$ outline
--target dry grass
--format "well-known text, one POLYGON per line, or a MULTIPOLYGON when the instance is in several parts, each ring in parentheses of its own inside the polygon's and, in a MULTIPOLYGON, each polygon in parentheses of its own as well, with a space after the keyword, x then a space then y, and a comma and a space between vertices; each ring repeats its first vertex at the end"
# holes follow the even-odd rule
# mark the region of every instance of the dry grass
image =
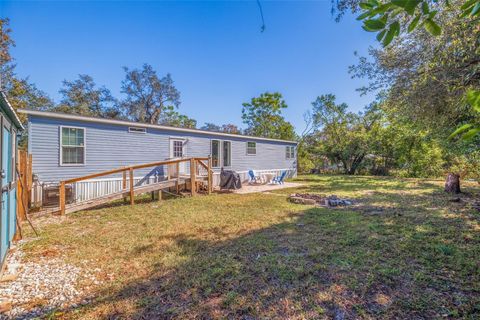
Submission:
POLYGON ((384 178, 333 176, 306 176, 295 179, 307 185, 301 188, 274 191, 277 194, 216 195, 156 202, 147 202, 134 206, 117 206, 72 214, 59 223, 41 225, 41 239, 30 242, 26 248, 32 260, 44 254, 62 256, 70 263, 100 269, 104 283, 92 289, 95 299, 84 307, 59 311, 51 317, 92 319, 103 318, 180 318, 184 319, 205 318, 286 318, 295 319, 318 318, 480 318, 480 214, 463 203, 453 203, 441 190, 441 182, 384 178), (289 204, 282 195, 293 192, 307 192, 337 195, 355 200, 357 206, 341 209, 329 209, 289 204))

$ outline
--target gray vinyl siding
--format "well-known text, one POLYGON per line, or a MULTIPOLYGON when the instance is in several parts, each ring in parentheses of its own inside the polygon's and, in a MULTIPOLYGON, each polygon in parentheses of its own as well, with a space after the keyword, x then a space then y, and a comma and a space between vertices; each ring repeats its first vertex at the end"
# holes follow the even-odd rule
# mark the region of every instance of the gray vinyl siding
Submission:
MULTIPOLYGON (((86 121, 60 119, 30 115, 28 128, 29 136, 28 148, 33 157, 33 171, 42 182, 54 182, 129 165, 160 161, 170 158, 170 138, 187 138, 185 157, 208 157, 211 151, 211 139, 231 141, 231 160, 232 166, 228 168, 236 171, 283 169, 296 170, 296 159, 286 159, 286 145, 295 146, 295 143, 262 140, 251 137, 221 137, 204 133, 194 133, 173 131, 162 129, 147 128, 147 133, 130 133, 126 125, 98 123, 86 121), (85 128, 85 140, 86 152, 85 165, 70 166, 66 165, 60 166, 60 126, 68 126, 85 128), (246 155, 246 141, 255 141, 257 145, 257 155, 246 155)), ((147 172, 137 172, 136 174, 147 174, 147 172)))

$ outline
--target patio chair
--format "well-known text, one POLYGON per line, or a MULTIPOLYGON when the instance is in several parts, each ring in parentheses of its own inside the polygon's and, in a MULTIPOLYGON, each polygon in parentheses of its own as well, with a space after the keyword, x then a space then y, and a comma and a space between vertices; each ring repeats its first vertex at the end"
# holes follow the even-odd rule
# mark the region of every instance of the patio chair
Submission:
POLYGON ((249 184, 256 183, 261 183, 261 177, 259 176, 255 176, 255 175, 253 170, 249 170, 248 173, 249 177, 250 181, 249 179, 249 184))
POLYGON ((275 177, 272 179, 272 183, 275 184, 284 184, 284 180, 286 176, 287 172, 288 171, 283 171, 280 176, 275 177))

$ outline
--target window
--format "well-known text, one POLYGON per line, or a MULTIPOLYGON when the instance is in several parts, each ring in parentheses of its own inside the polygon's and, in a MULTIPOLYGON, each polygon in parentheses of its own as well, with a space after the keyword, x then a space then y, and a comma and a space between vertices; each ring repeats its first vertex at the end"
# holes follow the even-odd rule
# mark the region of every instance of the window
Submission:
POLYGON ((134 127, 129 127, 128 130, 131 133, 146 133, 146 128, 134 127))
POLYGON ((286 146, 286 159, 294 159, 295 157, 295 147, 293 146, 286 146))
POLYGON ((218 140, 212 140, 211 143, 211 151, 212 163, 212 167, 216 167, 216 168, 220 167, 220 141, 218 140))
POLYGON ((223 166, 226 167, 230 167, 231 165, 231 142, 229 141, 223 141, 223 166))
POLYGON ((68 127, 61 127, 61 165, 78 165, 85 164, 85 129, 80 128, 68 127))
POLYGON ((182 158, 183 156, 183 141, 179 140, 174 140, 173 143, 173 158, 182 158))
POLYGON ((256 142, 247 142, 247 155, 256 155, 256 142))
POLYGON ((212 167, 216 168, 223 167, 231 167, 231 141, 211 140, 211 149, 212 167))

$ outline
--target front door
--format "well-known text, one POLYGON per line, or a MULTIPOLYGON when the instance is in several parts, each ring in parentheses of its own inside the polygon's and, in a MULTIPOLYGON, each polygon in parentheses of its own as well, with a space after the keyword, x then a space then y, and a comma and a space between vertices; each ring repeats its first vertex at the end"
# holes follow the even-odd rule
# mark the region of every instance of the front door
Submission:
MULTIPOLYGON (((170 158, 173 159, 177 159, 185 157, 185 140, 179 139, 170 139, 170 158)), ((180 175, 181 174, 186 174, 186 162, 181 162, 179 166, 180 175)))

